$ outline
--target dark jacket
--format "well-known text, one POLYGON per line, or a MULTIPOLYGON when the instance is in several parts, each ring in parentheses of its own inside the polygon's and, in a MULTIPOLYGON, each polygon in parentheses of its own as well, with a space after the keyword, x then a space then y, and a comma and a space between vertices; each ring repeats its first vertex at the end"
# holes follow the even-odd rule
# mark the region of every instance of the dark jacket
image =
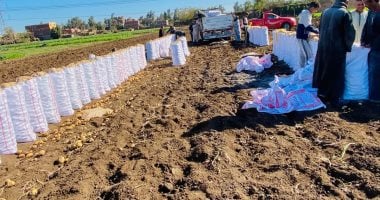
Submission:
POLYGON ((352 22, 351 12, 347 11, 347 6, 343 0, 336 0, 333 6, 323 11, 320 23, 320 30, 317 54, 315 61, 313 79, 313 87, 318 89, 318 94, 324 97, 328 100, 335 101, 342 97, 344 90, 346 59, 346 53, 350 52, 355 38, 355 31, 352 22))
POLYGON ((371 11, 369 11, 366 23, 363 29, 363 31, 361 39, 361 44, 364 46, 370 46, 371 49, 376 50, 380 50, 380 13, 371 11))
POLYGON ((320 31, 316 28, 310 25, 311 26, 306 27, 302 24, 298 24, 297 26, 296 35, 297 39, 301 39, 306 40, 309 38, 310 31, 311 32, 318 34, 319 32, 320 31))

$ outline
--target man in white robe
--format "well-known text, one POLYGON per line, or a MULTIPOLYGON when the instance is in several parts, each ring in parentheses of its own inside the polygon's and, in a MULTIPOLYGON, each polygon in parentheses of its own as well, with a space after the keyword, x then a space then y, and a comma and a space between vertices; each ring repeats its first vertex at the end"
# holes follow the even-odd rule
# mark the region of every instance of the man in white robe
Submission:
POLYGON ((352 16, 353 23, 356 34, 355 35, 355 39, 354 43, 356 43, 360 44, 361 37, 364 26, 365 25, 368 14, 368 12, 363 9, 365 8, 363 0, 355 0, 356 9, 355 10, 351 12, 352 16))

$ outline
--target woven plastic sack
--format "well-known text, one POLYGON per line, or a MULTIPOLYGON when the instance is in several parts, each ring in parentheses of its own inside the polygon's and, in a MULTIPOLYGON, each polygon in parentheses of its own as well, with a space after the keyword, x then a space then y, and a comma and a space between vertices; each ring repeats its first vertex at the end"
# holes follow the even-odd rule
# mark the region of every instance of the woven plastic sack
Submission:
POLYGON ((91 63, 87 62, 86 62, 82 64, 82 65, 85 77, 86 82, 87 82, 89 93, 91 99, 100 99, 100 95, 98 90, 98 86, 95 74, 93 65, 91 63))
POLYGON ((182 48, 184 52, 185 56, 190 56, 190 51, 189 51, 187 42, 186 37, 180 37, 181 45, 182 43, 182 48))
POLYGON ((343 98, 347 100, 364 100, 368 99, 369 95, 368 69, 368 63, 367 61, 369 50, 368 48, 364 48, 357 45, 354 45, 351 52, 347 54, 346 62, 345 79, 345 87, 344 91, 343 98))
POLYGON ((115 73, 112 66, 112 57, 110 55, 106 55, 108 56, 104 57, 105 65, 106 66, 107 74, 108 86, 112 89, 116 87, 115 77, 115 73))
POLYGON ((134 76, 134 72, 132 68, 131 59, 129 52, 129 50, 127 49, 123 52, 123 56, 125 57, 125 67, 128 77, 132 76, 133 74, 134 76))
POLYGON ((77 85, 78 89, 79 96, 83 105, 85 105, 91 102, 90 96, 89 94, 89 90, 86 79, 84 74, 83 67, 82 65, 78 65, 78 66, 74 68, 75 72, 77 85))
POLYGON ((100 79, 103 88, 106 93, 112 89, 109 87, 108 79, 107 68, 106 64, 107 65, 105 57, 97 57, 98 63, 98 68, 100 75, 101 73, 100 79))
POLYGON ((29 117, 28 112, 26 107, 25 98, 22 88, 19 84, 12 83, 4 88, 5 93, 6 93, 9 111, 12 121, 13 126, 15 133, 17 143, 18 142, 31 142, 36 140, 36 135, 33 130, 29 121, 29 117))
POLYGON ((134 72, 134 74, 138 73, 140 70, 138 64, 138 60, 135 49, 134 48, 130 48, 129 51, 131 59, 132 67, 132 68, 134 72))
POLYGON ((160 56, 161 58, 165 58, 170 57, 170 43, 167 42, 167 38, 162 38, 164 39, 160 40, 159 48, 160 56))
POLYGON ((30 123, 32 127, 34 132, 38 133, 47 132, 48 130, 48 123, 45 116, 39 91, 38 88, 37 82, 35 78, 27 77, 21 77, 17 79, 23 91, 25 98, 25 102, 28 113, 30 123))
POLYGON ((49 75, 44 73, 38 73, 36 77, 35 78, 37 82, 43 108, 46 119, 48 123, 54 123, 52 124, 58 123, 62 120, 59 114, 58 109, 56 98, 53 85, 49 75))
POLYGON ((83 107, 83 105, 81 99, 79 95, 79 91, 76 76, 76 72, 74 67, 68 67, 64 69, 65 73, 65 78, 69 95, 70 97, 71 105, 73 109, 79 109, 83 107))
POLYGON ((113 53, 115 54, 111 54, 111 63, 112 63, 111 65, 114 73, 115 81, 116 85, 120 85, 122 81, 122 76, 121 71, 119 65, 119 60, 117 54, 113 53))
POLYGON ((186 64, 186 60, 185 55, 183 51, 181 42, 177 41, 171 45, 172 59, 172 61, 174 66, 181 66, 186 64))
POLYGON ((96 83, 99 94, 101 96, 106 94, 106 92, 104 84, 102 80, 102 78, 104 75, 103 73, 102 75, 101 65, 98 58, 94 58, 91 63, 91 64, 93 67, 95 78, 96 83))
POLYGON ((137 57, 138 69, 140 71, 144 69, 144 62, 141 55, 139 46, 135 46, 134 49, 136 57, 137 57))
POLYGON ((6 94, 3 90, 0 90, 0 154, 13 154, 17 152, 17 144, 15 134, 13 127, 12 120, 9 111, 6 94))
MULTIPOLYGON (((147 65, 148 64, 147 61, 145 53, 145 46, 140 44, 139 46, 140 48, 140 54, 142 58, 143 63, 143 67, 144 69, 147 65)), ((169 45, 167 46, 170 46, 170 42, 169 45)))
POLYGON ((159 45, 158 45, 156 40, 154 41, 150 41, 146 43, 147 57, 148 61, 156 60, 156 59, 160 58, 159 51, 159 45))
POLYGON ((242 70, 250 71, 254 71, 258 73, 262 73, 260 72, 264 71, 264 66, 260 63, 260 59, 258 57, 254 56, 249 56, 242 58, 237 65, 236 71, 239 72, 244 71, 242 70))
POLYGON ((74 111, 72 107, 67 85, 65 76, 65 72, 61 69, 51 69, 49 75, 53 84, 57 103, 58 111, 61 116, 70 116, 74 114, 74 111))

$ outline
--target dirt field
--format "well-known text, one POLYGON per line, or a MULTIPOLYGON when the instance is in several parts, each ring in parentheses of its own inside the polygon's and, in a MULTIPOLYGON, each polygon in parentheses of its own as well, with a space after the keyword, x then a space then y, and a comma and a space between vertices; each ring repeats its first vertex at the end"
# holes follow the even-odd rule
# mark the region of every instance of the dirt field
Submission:
MULTIPOLYGON (((0 180, 10 179, 16 182, 15 186, 0 189, 0 198, 13 199, 221 199, 375 199, 380 197, 380 106, 372 104, 353 105, 343 110, 328 109, 311 112, 297 112, 285 115, 272 115, 259 113, 254 110, 240 110, 241 104, 249 98, 250 88, 265 87, 275 74, 291 73, 282 62, 260 74, 234 73, 235 66, 241 54, 253 51, 261 53, 266 49, 256 48, 236 49, 227 44, 223 45, 192 47, 187 66, 178 68, 172 67, 170 59, 151 63, 147 69, 132 78, 101 100, 93 103, 85 108, 101 106, 113 109, 115 113, 88 121, 81 120, 81 112, 63 122, 33 145, 29 144, 19 145, 24 152, 46 150, 44 156, 18 159, 15 155, 2 157, 3 163, 0 167, 0 180), (82 140, 83 146, 74 144, 82 140)), ((61 65, 77 53, 66 52, 61 58, 42 66, 61 65)), ((21 62, 25 66, 37 66, 32 59, 21 62)), ((36 58, 40 64, 57 55, 36 58)), ((23 71, 15 71, 19 75, 32 71, 30 67, 23 71)), ((83 48, 81 58, 87 57, 87 52, 83 48)), ((98 52, 107 52, 109 46, 103 50, 96 48, 98 52)), ((3 77, 2 81, 14 78, 3 77)), ((130 43, 122 42, 119 47, 130 43)))

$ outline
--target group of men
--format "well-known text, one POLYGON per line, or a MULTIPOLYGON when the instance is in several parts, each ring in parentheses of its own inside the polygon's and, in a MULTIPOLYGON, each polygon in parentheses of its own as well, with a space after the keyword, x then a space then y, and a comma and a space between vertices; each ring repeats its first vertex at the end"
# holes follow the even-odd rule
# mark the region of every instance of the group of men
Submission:
POLYGON ((319 3, 315 2, 309 3, 308 9, 302 11, 299 17, 299 22, 297 28, 297 36, 301 50, 301 66, 304 66, 309 59, 313 57, 309 40, 309 34, 313 32, 319 34, 318 49, 314 64, 313 87, 318 89, 318 96, 323 100, 336 105, 341 105, 345 82, 346 53, 351 51, 354 42, 359 44, 365 48, 371 48, 368 58, 369 101, 380 103, 380 5, 379 0, 354 0, 356 5, 356 10, 350 12, 347 10, 348 4, 348 0, 335 0, 335 3, 329 8, 323 11, 321 17, 319 30, 312 26, 312 13, 316 12, 320 7, 319 3), (365 5, 369 10, 369 12, 365 11, 365 5))

